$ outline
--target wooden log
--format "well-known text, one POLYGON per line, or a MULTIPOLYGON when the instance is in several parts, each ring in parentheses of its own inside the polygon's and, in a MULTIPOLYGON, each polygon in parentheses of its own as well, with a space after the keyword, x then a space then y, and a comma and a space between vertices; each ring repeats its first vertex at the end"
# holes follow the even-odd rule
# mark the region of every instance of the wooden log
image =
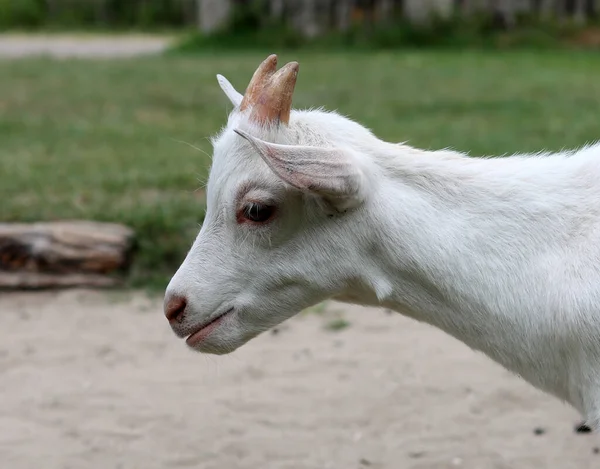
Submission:
POLYGON ((0 271, 0 290, 31 290, 52 289, 82 287, 93 288, 97 288, 114 287, 120 284, 119 280, 113 277, 93 274, 53 274, 29 272, 6 272, 0 271))
POLYGON ((112 275, 129 267, 134 243, 134 233, 130 228, 117 224, 86 221, 62 221, 56 222, 25 224, 18 223, 12 224, 0 223, 0 288, 6 289, 87 286, 94 287, 117 285, 118 279, 112 275))

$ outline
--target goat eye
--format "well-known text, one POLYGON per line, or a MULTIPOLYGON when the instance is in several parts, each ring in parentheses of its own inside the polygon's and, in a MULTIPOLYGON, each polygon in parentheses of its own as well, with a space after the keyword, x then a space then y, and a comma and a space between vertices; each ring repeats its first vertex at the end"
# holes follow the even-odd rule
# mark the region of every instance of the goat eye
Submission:
POLYGON ((249 203, 244 207, 243 214, 245 218, 251 221, 259 223, 265 222, 269 220, 272 216, 274 212, 274 207, 268 205, 257 203, 249 203))

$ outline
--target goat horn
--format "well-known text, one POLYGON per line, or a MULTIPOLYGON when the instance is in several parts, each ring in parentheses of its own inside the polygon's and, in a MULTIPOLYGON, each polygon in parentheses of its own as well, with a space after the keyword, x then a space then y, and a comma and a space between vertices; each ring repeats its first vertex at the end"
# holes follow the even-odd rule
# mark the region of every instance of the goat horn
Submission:
POLYGON ((240 110, 243 111, 254 106, 260 95, 263 89, 271 77, 275 72, 277 65, 277 55, 272 54, 262 62, 254 73, 247 88, 240 106, 240 110))
POLYGON ((298 62, 290 62, 283 67, 269 78, 262 89, 251 111, 250 119, 263 125, 278 123, 288 124, 291 111, 293 95, 296 83, 299 66, 298 62))

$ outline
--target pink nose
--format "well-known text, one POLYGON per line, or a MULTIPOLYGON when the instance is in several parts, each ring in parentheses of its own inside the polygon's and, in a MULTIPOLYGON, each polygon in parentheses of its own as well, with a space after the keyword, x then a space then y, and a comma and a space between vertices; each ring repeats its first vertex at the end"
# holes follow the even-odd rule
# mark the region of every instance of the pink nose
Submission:
POLYGON ((175 321, 180 322, 183 320, 186 306, 187 306, 187 301, 185 297, 176 295, 173 295, 165 301, 164 312, 166 317, 170 323, 175 322, 175 321))

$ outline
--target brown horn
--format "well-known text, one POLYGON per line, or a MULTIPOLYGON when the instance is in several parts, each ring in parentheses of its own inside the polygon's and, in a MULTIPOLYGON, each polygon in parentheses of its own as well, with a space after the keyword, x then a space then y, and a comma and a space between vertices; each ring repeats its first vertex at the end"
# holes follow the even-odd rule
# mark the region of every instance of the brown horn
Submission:
POLYGON ((290 62, 283 67, 269 78, 265 83, 261 90, 259 95, 255 102, 251 112, 250 119, 263 125, 278 123, 288 124, 291 111, 293 95, 296 83, 299 66, 298 62, 290 62))
POLYGON ((277 55, 272 54, 261 63, 253 75, 247 88, 241 103, 240 106, 240 110, 243 111, 254 106, 262 91, 268 81, 275 71, 277 66, 277 55))

